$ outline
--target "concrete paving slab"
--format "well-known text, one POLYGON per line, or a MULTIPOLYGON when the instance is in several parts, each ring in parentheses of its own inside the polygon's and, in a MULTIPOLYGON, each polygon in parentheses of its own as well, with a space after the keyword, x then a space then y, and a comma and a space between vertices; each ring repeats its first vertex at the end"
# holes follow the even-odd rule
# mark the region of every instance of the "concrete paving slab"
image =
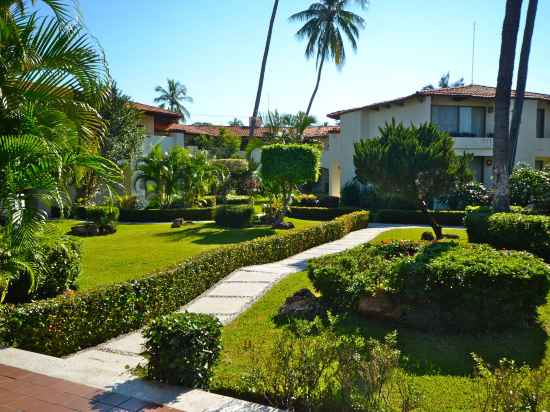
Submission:
POLYGON ((226 278, 225 283, 230 282, 257 282, 272 283, 278 280, 283 275, 274 273, 266 272, 242 271, 240 270, 235 272, 226 278))
POLYGON ((265 289, 269 286, 269 284, 263 283, 241 282, 222 282, 208 292, 206 296, 213 297, 213 296, 236 297, 253 297, 262 294, 265 289))
POLYGON ((140 332, 134 332, 112 340, 105 343, 99 346, 100 349, 112 352, 123 353, 135 354, 139 354, 143 352, 143 345, 145 342, 145 340, 140 332))
POLYGON ((247 297, 227 298, 229 297, 210 297, 204 296, 192 302, 185 310, 196 313, 220 314, 225 315, 231 315, 242 312, 252 300, 251 298, 247 297))

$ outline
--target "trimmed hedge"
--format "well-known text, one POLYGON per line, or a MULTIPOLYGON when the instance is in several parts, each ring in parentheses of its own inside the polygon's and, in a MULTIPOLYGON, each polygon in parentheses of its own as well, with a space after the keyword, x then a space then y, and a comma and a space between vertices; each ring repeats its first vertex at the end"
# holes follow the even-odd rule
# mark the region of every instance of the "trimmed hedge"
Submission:
MULTIPOLYGON (((373 221, 380 223, 420 224, 425 225, 430 225, 430 220, 421 210, 408 210, 386 209, 382 209, 373 214, 373 221)), ((440 225, 447 226, 462 226, 464 223, 465 211, 430 211, 430 213, 440 225)))
POLYGON ((254 206, 242 205, 226 205, 218 208, 215 214, 215 221, 218 226, 232 228, 241 228, 251 226, 255 215, 255 210, 254 206))
POLYGON ((170 222, 177 218, 181 218, 192 221, 210 221, 214 220, 215 207, 208 208, 198 208, 176 209, 148 209, 144 210, 132 209, 121 209, 119 220, 121 222, 147 222, 155 223, 170 222))
POLYGON ((218 319, 206 314, 184 312, 186 313, 175 313, 159 317, 146 326, 143 332, 145 340, 145 356, 149 362, 146 366, 147 376, 161 382, 193 388, 202 388, 207 389, 213 373, 213 368, 217 362, 222 348, 221 341, 221 332, 222 326, 218 319))
POLYGON ((290 217, 299 219, 312 220, 319 220, 323 221, 327 220, 331 220, 335 218, 358 210, 355 208, 336 208, 314 207, 296 207, 292 206, 288 215, 290 217))
POLYGON ((387 244, 377 245, 365 245, 342 253, 321 258, 309 263, 309 277, 327 303, 340 310, 355 310, 363 297, 381 298, 387 308, 378 316, 397 320, 422 329, 442 329, 455 332, 472 332, 504 329, 536 319, 537 306, 545 303, 550 286, 550 268, 539 258, 525 252, 496 250, 486 245, 448 243, 419 243, 398 241, 387 244))
POLYGON ((467 215, 465 222, 470 242, 481 243, 488 243, 494 247, 499 248, 528 251, 544 259, 545 261, 550 262, 550 217, 541 215, 529 215, 517 213, 478 213, 472 212, 467 215))
POLYGON ((220 280, 235 270, 244 266, 268 263, 280 260, 321 244, 341 238, 348 233, 368 226, 369 212, 356 212, 317 226, 253 240, 208 251, 186 260, 170 270, 152 274, 143 278, 94 290, 69 294, 50 299, 22 305, 0 305, 0 342, 24 349, 56 356, 63 356, 106 341, 122 334, 138 329, 159 316, 173 312, 207 290, 220 280))

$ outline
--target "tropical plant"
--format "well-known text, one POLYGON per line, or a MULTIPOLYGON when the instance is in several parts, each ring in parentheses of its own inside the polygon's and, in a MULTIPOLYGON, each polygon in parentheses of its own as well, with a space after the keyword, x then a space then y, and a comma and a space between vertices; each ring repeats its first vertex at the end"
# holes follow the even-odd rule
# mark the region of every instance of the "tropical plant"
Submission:
POLYGON ((183 123, 190 117, 190 113, 183 103, 192 103, 193 101, 192 97, 188 96, 188 91, 186 86, 173 79, 167 79, 167 87, 166 89, 161 86, 155 87, 155 92, 161 94, 153 100, 157 103, 161 103, 159 107, 181 114, 183 123))
MULTIPOLYGON (((442 75, 438 83, 438 88, 442 88, 459 87, 464 86, 464 79, 463 77, 451 83, 450 82, 450 72, 446 72, 448 73, 442 75)), ((434 90, 435 88, 433 84, 430 84, 423 87, 422 90, 434 90)))
POLYGON ((303 142, 303 136, 306 129, 316 123, 317 123, 317 119, 313 116, 307 115, 303 112, 299 112, 295 115, 291 114, 285 114, 281 113, 277 110, 269 111, 265 114, 266 122, 265 127, 267 130, 264 137, 272 143, 280 143, 284 144, 291 143, 298 143, 303 142))
MULTIPOLYGON (((305 55, 308 59, 316 56, 317 80, 305 114, 309 115, 314 100, 318 91, 324 64, 327 60, 333 60, 337 67, 341 68, 346 59, 346 55, 343 34, 348 40, 355 52, 357 48, 357 40, 359 36, 359 30, 364 28, 365 20, 360 16, 348 10, 350 0, 322 0, 314 3, 306 10, 293 14, 289 20, 293 22, 305 22, 304 26, 296 33, 296 37, 307 40, 305 55)), ((354 0, 361 8, 365 8, 368 0, 354 0)))
POLYGON ((238 127, 244 127, 244 126, 243 122, 239 119, 237 118, 235 118, 229 122, 229 126, 238 127))
POLYGON ((241 145, 241 137, 229 129, 221 128, 218 135, 207 138, 206 144, 206 148, 211 155, 217 158, 225 159, 234 157, 239 152, 241 145))
POLYGON ((263 86, 268 55, 269 55, 271 40, 274 24, 278 8, 279 0, 274 0, 274 3, 269 25, 267 37, 263 55, 258 86, 254 107, 252 116, 250 120, 249 129, 249 137, 253 137, 256 125, 256 119, 257 119, 263 86))
MULTIPOLYGON (((447 193, 452 188, 462 163, 454 151, 454 143, 451 137, 436 126, 428 123, 417 126, 406 127, 394 120, 379 129, 380 137, 365 139, 355 144, 354 163, 357 177, 360 183, 373 185, 377 189, 417 202, 420 208, 427 214, 427 205, 430 199, 447 193)), ((441 227, 432 218, 432 226, 437 237, 442 238, 441 227)))

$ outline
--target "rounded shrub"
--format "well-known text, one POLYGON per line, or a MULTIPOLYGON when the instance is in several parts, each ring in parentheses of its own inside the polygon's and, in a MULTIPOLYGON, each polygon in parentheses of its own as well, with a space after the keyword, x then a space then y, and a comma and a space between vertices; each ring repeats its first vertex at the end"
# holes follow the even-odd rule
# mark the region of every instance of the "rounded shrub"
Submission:
POLYGON ((117 207, 109 206, 94 206, 86 208, 86 219, 96 223, 99 227, 103 227, 114 224, 119 218, 119 210, 117 207))
POLYGON ((205 314, 185 313, 175 313, 159 317, 144 328, 143 335, 146 339, 145 346, 145 355, 148 360, 146 368, 148 377, 162 382, 194 388, 207 388, 212 376, 212 370, 219 358, 221 350, 221 324, 217 319, 205 314))
POLYGON ((216 224, 222 227, 237 228, 243 228, 252 225, 255 214, 255 210, 253 206, 223 206, 218 208, 215 213, 215 220, 216 224))

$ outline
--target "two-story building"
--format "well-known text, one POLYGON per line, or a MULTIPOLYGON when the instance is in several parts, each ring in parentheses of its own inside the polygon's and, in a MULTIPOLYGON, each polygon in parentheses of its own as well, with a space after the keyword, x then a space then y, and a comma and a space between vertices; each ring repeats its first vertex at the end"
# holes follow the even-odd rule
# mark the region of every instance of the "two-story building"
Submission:
MULTIPOLYGON (((490 186, 492 178, 495 87, 475 85, 468 86, 419 91, 408 96, 331 113, 329 117, 340 121, 340 131, 336 134, 331 134, 323 156, 323 163, 329 170, 329 191, 331 195, 339 196, 343 185, 355 177, 355 171, 353 162, 354 144, 362 139, 379 137, 379 128, 394 119, 406 125, 432 122, 454 137, 456 153, 468 152, 474 155, 472 167, 478 181, 490 186)), ((526 92, 516 157, 516 162, 526 163, 538 168, 550 163, 550 122, 550 95, 546 94, 526 92)))

